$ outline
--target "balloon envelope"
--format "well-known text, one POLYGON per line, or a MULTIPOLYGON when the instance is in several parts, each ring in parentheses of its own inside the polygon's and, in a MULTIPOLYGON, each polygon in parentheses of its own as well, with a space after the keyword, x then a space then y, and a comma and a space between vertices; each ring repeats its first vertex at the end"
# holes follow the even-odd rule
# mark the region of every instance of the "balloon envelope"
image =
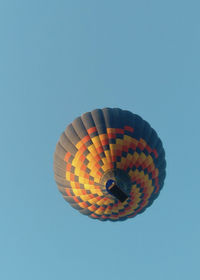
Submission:
POLYGON ((54 157, 54 169, 55 177, 58 187, 64 198, 73 207, 82 213, 94 219, 116 221, 123 220, 133 217, 142 212, 151 205, 158 195, 163 186, 166 173, 166 167, 165 154, 162 143, 154 129, 144 120, 139 116, 128 111, 117 108, 105 108, 96 110, 84 114, 73 121, 62 134, 56 146, 54 157))

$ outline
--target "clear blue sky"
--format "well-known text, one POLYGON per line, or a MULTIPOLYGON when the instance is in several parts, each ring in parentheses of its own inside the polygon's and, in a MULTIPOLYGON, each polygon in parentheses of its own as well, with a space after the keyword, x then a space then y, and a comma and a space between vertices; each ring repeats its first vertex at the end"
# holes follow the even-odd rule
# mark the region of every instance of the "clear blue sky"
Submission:
POLYGON ((2 280, 62 279, 113 280, 129 279, 177 280, 200 279, 199 265, 200 257, 200 221, 199 150, 200 134, 199 130, 200 78, 200 2, 177 0, 159 1, 85 0, 57 1, 47 0, 21 1, 0 0, 0 125, 1 129, 0 148, 1 191, 0 276, 2 280), (167 175, 164 188, 156 201, 145 213, 125 222, 117 223, 95 221, 79 214, 66 203, 57 189, 53 173, 53 153, 60 134, 73 119, 86 111, 107 106, 128 109, 149 121, 159 134, 165 147, 167 159, 167 175))

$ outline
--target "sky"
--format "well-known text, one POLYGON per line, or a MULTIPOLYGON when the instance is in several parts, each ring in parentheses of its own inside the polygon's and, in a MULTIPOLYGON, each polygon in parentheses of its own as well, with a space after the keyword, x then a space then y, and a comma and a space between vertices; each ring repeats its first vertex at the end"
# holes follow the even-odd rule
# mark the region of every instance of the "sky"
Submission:
POLYGON ((2 226, 0 232, 0 278, 5 280, 44 279, 96 280, 105 279, 113 280, 130 279, 177 280, 200 279, 199 265, 200 255, 200 226, 199 217, 200 211, 199 160, 200 154, 198 146, 200 139, 199 125, 200 83, 200 2, 193 0, 188 1, 180 0, 143 0, 139 1, 131 0, 122 1, 118 0, 75 0, 71 1, 33 0, 0 0, 0 125, 1 129, 0 146, 1 193, 0 202, 1 207, 0 218, 2 226), (148 121, 157 132, 162 140, 166 152, 167 170, 165 184, 157 200, 144 213, 126 221, 117 223, 96 221, 88 218, 72 208, 66 203, 57 189, 53 172, 53 155, 57 141, 67 125, 83 113, 97 108, 118 107, 132 111, 148 121))

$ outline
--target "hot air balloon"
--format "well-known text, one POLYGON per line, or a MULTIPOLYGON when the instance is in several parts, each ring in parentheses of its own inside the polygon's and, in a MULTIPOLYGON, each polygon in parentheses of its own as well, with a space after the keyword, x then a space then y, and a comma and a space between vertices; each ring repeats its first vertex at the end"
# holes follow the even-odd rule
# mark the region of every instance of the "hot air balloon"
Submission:
POLYGON ((117 108, 106 108, 102 109, 98 109, 88 112, 77 118, 70 124, 62 134, 56 146, 54 157, 54 168, 55 180, 59 190, 67 202, 81 213, 95 219, 115 221, 120 221, 134 217, 138 214, 142 213, 158 196, 163 186, 166 173, 166 167, 165 154, 162 143, 156 132, 148 123, 139 116, 128 111, 117 108))

